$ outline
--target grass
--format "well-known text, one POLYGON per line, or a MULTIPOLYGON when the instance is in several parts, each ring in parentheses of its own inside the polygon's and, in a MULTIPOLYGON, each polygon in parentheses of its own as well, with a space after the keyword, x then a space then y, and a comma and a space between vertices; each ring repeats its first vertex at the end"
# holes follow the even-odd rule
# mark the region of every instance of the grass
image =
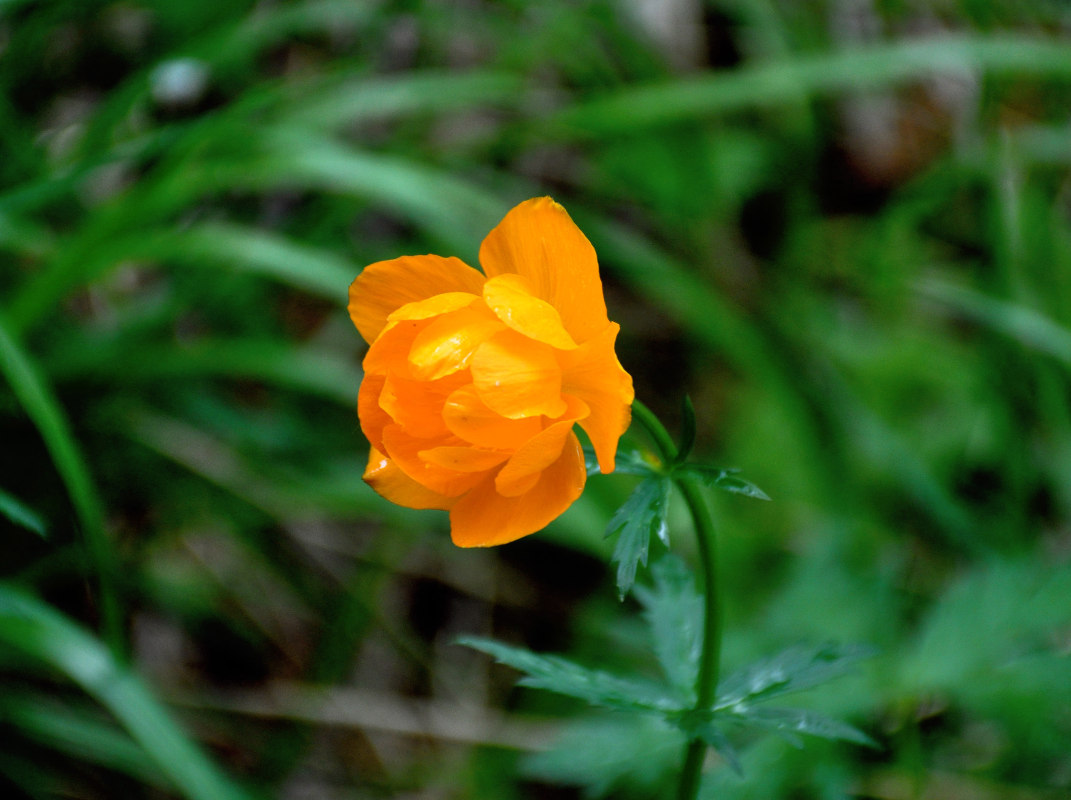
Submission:
MULTIPOLYGON (((865 6, 857 30, 831 6, 747 0, 704 3, 700 21, 709 47, 680 68, 614 3, 199 2, 177 6, 55 1, 0 4, 0 556, 0 728, 4 789, 17 797, 286 796, 307 787, 312 796, 569 797, 579 783, 616 797, 666 796, 679 748, 651 725, 581 716, 547 698, 509 691, 513 676, 450 644, 458 635, 491 635, 607 666, 650 662, 630 605, 617 605, 602 529, 631 484, 627 476, 593 479, 580 502, 543 534, 488 552, 452 548, 442 516, 390 507, 360 482, 365 445, 354 415, 362 346, 344 311, 347 284, 366 263, 407 253, 455 254, 474 264, 480 239, 516 201, 549 192, 566 206, 600 253, 611 317, 622 324, 620 356, 647 405, 672 422, 685 392, 696 402, 700 455, 741 470, 775 502, 711 495, 721 535, 729 669, 799 641, 868 642, 881 652, 856 676, 810 702, 863 728, 883 749, 739 742, 747 781, 717 766, 707 778, 716 797, 1063 797, 1070 786, 1068 529, 1071 518, 1071 223, 1068 216, 1070 59, 1058 4, 948 3, 928 17, 906 3, 865 6), (346 698, 373 691, 402 720, 446 706, 478 710, 471 725, 437 718, 423 738, 366 714, 327 714, 314 697, 346 698), (542 753, 542 719, 558 711, 573 715, 559 749, 542 753)), ((673 509, 673 545, 689 556, 684 514, 673 509)))

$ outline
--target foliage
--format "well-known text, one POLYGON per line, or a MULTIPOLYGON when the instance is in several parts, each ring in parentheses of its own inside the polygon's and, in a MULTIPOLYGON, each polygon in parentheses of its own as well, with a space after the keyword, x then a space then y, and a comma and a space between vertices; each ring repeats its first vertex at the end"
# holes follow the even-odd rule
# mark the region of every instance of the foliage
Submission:
POLYGON ((876 653, 830 685, 791 695, 793 712, 690 730, 725 738, 746 780, 715 765, 705 778, 708 797, 1059 797, 1069 790, 1068 531, 1071 530, 1071 60, 1060 3, 810 4, 782 0, 712 0, 667 35, 611 2, 0 2, 0 786, 6 796, 572 796, 548 784, 650 798, 665 793, 685 734, 662 710, 577 715, 546 750, 544 718, 570 699, 515 690, 486 657, 448 644, 462 633, 653 681, 683 709, 693 666, 687 582, 661 559, 648 511, 666 501, 675 551, 691 557, 666 468, 710 486, 756 497, 756 485, 777 502, 709 492, 720 530, 726 612, 725 687, 780 652, 799 681, 854 651, 797 650, 798 642, 872 642, 876 653), (345 317, 346 287, 363 265, 402 253, 451 252, 476 263, 475 242, 521 199, 549 193, 564 203, 599 253, 617 344, 639 394, 662 419, 690 422, 678 397, 695 401, 687 463, 653 464, 637 434, 622 448, 617 477, 594 477, 569 514, 531 540, 495 552, 453 551, 441 516, 381 504, 360 480, 365 449, 354 414, 362 347, 345 317), (799 752, 778 733, 792 727, 849 735, 799 752), (881 746, 857 747, 850 735, 822 720, 849 720, 881 746), (607 520, 629 499, 640 514, 617 519, 617 539, 603 540, 607 520))

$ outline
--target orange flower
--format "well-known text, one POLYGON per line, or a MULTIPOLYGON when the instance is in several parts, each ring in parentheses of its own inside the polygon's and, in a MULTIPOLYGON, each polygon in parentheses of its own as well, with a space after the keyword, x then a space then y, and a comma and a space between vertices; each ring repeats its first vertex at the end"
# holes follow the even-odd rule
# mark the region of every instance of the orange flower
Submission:
POLYGON ((456 259, 431 255, 403 257, 368 265, 350 286, 348 310, 358 330, 369 344, 358 402, 361 426, 372 447, 364 478, 381 496, 406 507, 450 510, 452 541, 464 547, 503 544, 540 530, 567 509, 581 494, 586 478, 584 458, 572 425, 579 424, 591 439, 602 473, 613 472, 618 439, 630 423, 633 383, 616 358, 614 344, 620 326, 608 320, 595 251, 561 205, 546 197, 529 200, 512 209, 483 241, 479 255, 484 274, 456 259))

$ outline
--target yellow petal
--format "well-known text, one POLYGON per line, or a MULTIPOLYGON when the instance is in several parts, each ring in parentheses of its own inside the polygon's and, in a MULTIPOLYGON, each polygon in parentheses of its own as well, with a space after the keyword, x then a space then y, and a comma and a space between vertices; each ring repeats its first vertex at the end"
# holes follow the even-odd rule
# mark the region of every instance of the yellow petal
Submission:
POLYGON ((560 315, 556 309, 547 302, 533 296, 527 279, 518 274, 504 274, 488 280, 484 285, 483 296, 485 302, 498 318, 510 328, 531 338, 560 349, 575 349, 577 345, 563 326, 560 315))
POLYGON ((510 330, 505 330, 486 341, 476 350, 471 362, 473 384, 481 400, 494 411, 510 419, 540 415, 556 417, 564 413, 567 407, 561 395, 561 370, 551 348, 510 330))
POLYGON ((449 292, 464 292, 480 295, 485 278, 481 273, 456 258, 445 258, 433 255, 402 257, 372 264, 365 268, 350 285, 348 311, 356 327, 367 342, 372 344, 385 326, 389 315, 406 304, 449 292))
POLYGON ((443 408, 443 419, 448 429, 457 436, 479 447, 514 450, 540 432, 542 425, 541 417, 531 417, 511 420, 492 410, 481 400, 474 387, 466 386, 454 392, 447 400, 443 408))
POLYGON ((443 407, 448 397, 460 387, 469 383, 469 377, 462 375, 453 375, 443 379, 434 381, 412 380, 391 374, 385 381, 379 400, 380 408, 387 413, 392 421, 399 424, 411 435, 422 438, 442 437, 450 434, 442 418, 443 407))
POLYGON ((506 327, 481 304, 442 315, 431 321, 414 339, 408 358, 413 374, 418 377, 431 380, 446 376, 466 368, 480 345, 506 327))
POLYGON ((507 543, 540 530, 564 512, 581 495, 586 479, 584 457, 575 435, 570 434, 557 460, 539 474, 538 480, 528 492, 515 497, 504 497, 495 490, 494 481, 489 477, 458 500, 451 509, 451 533, 454 543, 463 547, 489 546, 507 543))
POLYGON ((547 196, 523 202, 510 211, 482 242, 479 255, 480 262, 488 278, 510 273, 521 275, 528 281, 534 296, 547 302, 559 312, 564 327, 576 342, 585 342, 600 332, 608 321, 596 254, 590 243, 561 206, 547 196))
POLYGON ((400 320, 421 320, 439 316, 471 305, 481 299, 478 295, 462 292, 448 292, 405 304, 388 315, 388 322, 394 322, 400 320))
POLYGON ((433 509, 448 510, 456 502, 456 498, 443 496, 430 490, 414 481, 403 472, 386 455, 371 447, 368 464, 363 477, 366 482, 379 494, 390 501, 399 505, 416 509, 433 509))
POLYGON ((371 374, 386 375, 388 372, 408 376, 410 372, 408 357, 417 335, 431 324, 433 320, 402 320, 395 322, 390 322, 371 345, 364 358, 362 365, 366 375, 371 374))
POLYGON ((484 472, 497 466, 509 458, 509 453, 505 452, 460 446, 443 446, 428 450, 420 451, 418 455, 422 459, 433 464, 459 472, 484 472))
POLYGON ((578 422, 590 438, 598 459, 601 472, 608 473, 614 471, 616 450, 619 438, 629 426, 634 392, 631 376, 621 367, 614 350, 614 343, 621 326, 610 323, 600 334, 574 351, 563 352, 561 357, 563 374, 562 392, 582 400, 590 407, 590 415, 578 422))
POLYGON ((366 374, 361 383, 358 395, 358 416, 362 431, 373 448, 382 451, 382 432, 384 427, 394 421, 380 406, 380 399, 386 380, 382 375, 366 374))
POLYGON ((453 446, 461 443, 451 438, 442 438, 438 440, 417 438, 405 431, 400 425, 392 424, 384 428, 382 438, 386 455, 407 475, 419 484, 436 493, 450 497, 457 497, 470 489, 484 479, 483 473, 463 472, 448 468, 421 457, 421 451, 428 451, 440 446, 453 446))
POLYGON ((538 480, 541 472, 552 464, 559 457, 577 419, 586 416, 589 412, 586 404, 575 398, 569 398, 569 409, 560 420, 553 423, 519 447, 495 477, 495 486, 498 493, 508 497, 518 496, 530 490, 538 480))

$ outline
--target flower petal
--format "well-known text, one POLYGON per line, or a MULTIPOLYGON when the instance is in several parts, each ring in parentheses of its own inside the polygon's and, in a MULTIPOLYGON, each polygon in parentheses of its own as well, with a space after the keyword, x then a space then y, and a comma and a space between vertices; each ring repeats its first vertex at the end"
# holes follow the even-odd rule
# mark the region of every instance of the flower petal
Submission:
POLYGON ((550 347, 510 330, 505 330, 490 338, 477 349, 471 361, 473 384, 481 400, 494 411, 510 419, 541 415, 558 417, 568 408, 561 395, 561 370, 553 351, 550 347))
POLYGON ((399 425, 394 424, 384 427, 382 438, 386 455, 407 475, 419 484, 436 493, 450 497, 456 497, 468 491, 484 479, 483 472, 463 472, 452 469, 422 458, 420 453, 442 446, 462 444, 451 437, 437 440, 413 437, 399 425))
POLYGON ((560 515, 581 495, 586 479, 586 474, 583 454, 576 436, 570 433, 560 455, 551 465, 540 473, 538 480, 528 492, 515 497, 504 497, 496 491, 493 479, 489 477, 458 500, 451 510, 451 536, 456 545, 464 547, 489 546, 507 543, 540 530, 560 515))
POLYGON ((564 327, 576 342, 584 342, 599 333, 608 321, 596 254, 592 245, 571 219, 563 207, 547 196, 523 202, 510 211, 482 242, 479 255, 480 262, 488 278, 510 273, 521 275, 529 282, 533 295, 547 302, 559 312, 564 327))
POLYGON ((464 308, 471 305, 481 298, 477 295, 465 292, 446 292, 425 299, 411 302, 400 307, 387 316, 387 321, 391 322, 402 320, 418 320, 427 319, 464 308))
POLYGON ((413 374, 418 377, 430 380, 441 378, 466 368, 480 345, 500 331, 506 330, 504 324, 491 314, 482 304, 442 315, 429 323, 414 339, 408 358, 413 374))
POLYGON ((382 434, 383 428, 392 423, 392 418, 380 407, 380 399, 386 380, 385 376, 373 374, 366 374, 360 386, 358 396, 358 416, 362 431, 372 447, 382 451, 382 434))
POLYGON ((519 447, 495 477, 495 488, 498 493, 507 497, 518 496, 532 489, 538 480, 541 472, 552 464, 561 454, 575 422, 590 413, 586 404, 575 398, 568 398, 569 409, 560 420, 553 423, 519 447))
POLYGON ((356 327, 366 341, 372 343, 384 328, 391 313, 407 304, 447 292, 465 292, 479 295, 485 279, 483 275, 457 258, 446 258, 434 255, 408 256, 377 262, 366 267, 350 285, 348 311, 356 327))
POLYGON ((456 436, 479 447, 514 450, 540 432, 543 421, 538 417, 530 417, 511 420, 490 409, 479 397, 474 387, 466 386, 454 392, 447 400, 443 408, 443 418, 446 426, 456 436))
POLYGON ((629 426, 634 392, 631 376, 621 367, 613 346, 621 326, 610 322, 601 334, 574 350, 561 353, 563 376, 562 391, 583 400, 590 408, 591 414, 578 422, 590 438, 597 455, 601 472, 608 473, 614 471, 616 450, 619 438, 629 426))
POLYGON ((560 349, 575 349, 577 345, 563 326, 559 312, 549 303, 534 296, 526 278, 516 274, 504 274, 488 280, 484 285, 483 294, 484 301, 499 319, 512 329, 529 337, 560 349))
POLYGON ((460 472, 484 472, 497 466, 509 458, 509 453, 505 452, 458 446, 443 446, 428 450, 420 451, 418 456, 427 462, 460 472))
POLYGON ((408 359, 414 341, 419 333, 432 323, 428 320, 402 320, 395 322, 390 322, 371 345, 364 358, 362 364, 365 374, 378 374, 385 375, 389 372, 395 374, 410 375, 408 359))
POLYGON ((447 510, 455 504, 456 498, 444 496, 430 490, 413 480, 397 467, 393 461, 373 447, 370 451, 369 460, 363 478, 376 492, 388 500, 399 505, 416 509, 434 509, 447 510))
POLYGON ((401 425, 411 435, 422 438, 444 437, 450 434, 441 416, 445 401, 455 390, 469 383, 468 375, 454 375, 434 381, 411 380, 395 375, 391 375, 386 378, 379 400, 379 407, 387 413, 392 421, 401 425))

